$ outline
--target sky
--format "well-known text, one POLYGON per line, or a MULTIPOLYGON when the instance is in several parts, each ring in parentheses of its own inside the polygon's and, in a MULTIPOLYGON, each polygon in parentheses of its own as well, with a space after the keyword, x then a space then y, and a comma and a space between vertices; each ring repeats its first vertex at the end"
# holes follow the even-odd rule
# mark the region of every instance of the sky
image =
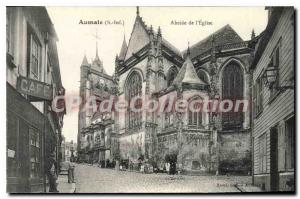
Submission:
MULTIPOLYGON (((89 62, 95 57, 96 51, 96 40, 98 43, 99 57, 103 61, 104 67, 108 74, 112 76, 114 69, 115 57, 120 51, 124 35, 128 44, 136 15, 136 7, 46 7, 58 36, 59 41, 57 43, 61 74, 62 82, 66 90, 66 95, 78 95, 79 91, 80 67, 85 53, 89 62), (88 25, 80 24, 80 20, 85 21, 95 20, 103 21, 103 24, 93 25, 88 25), (112 23, 105 25, 105 20, 112 23), (113 22, 117 22, 121 21, 121 25, 113 22), (98 34, 98 39, 94 36, 98 34)), ((162 36, 166 39, 181 51, 186 50, 189 41, 191 46, 217 30, 228 24, 245 40, 249 40, 253 29, 257 35, 265 29, 267 22, 267 11, 262 7, 139 7, 140 15, 147 25, 152 25, 155 31, 160 25, 162 32, 162 36), (171 21, 182 22, 187 22, 187 25, 173 25, 171 21), (199 21, 206 22, 212 25, 196 25, 195 22, 199 21), (189 26, 190 21, 195 23, 189 26)), ((65 136, 67 141, 77 141, 78 125, 78 111, 68 112, 64 119, 63 135, 65 136)))

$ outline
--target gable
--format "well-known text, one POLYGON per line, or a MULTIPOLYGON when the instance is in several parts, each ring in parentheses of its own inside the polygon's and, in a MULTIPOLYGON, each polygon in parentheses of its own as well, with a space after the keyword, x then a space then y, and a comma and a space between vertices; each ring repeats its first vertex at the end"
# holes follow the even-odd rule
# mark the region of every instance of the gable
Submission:
POLYGON ((126 54, 125 59, 126 60, 132 56, 132 53, 136 53, 146 45, 149 43, 150 39, 146 29, 145 28, 143 23, 139 17, 140 16, 137 16, 129 42, 126 54))

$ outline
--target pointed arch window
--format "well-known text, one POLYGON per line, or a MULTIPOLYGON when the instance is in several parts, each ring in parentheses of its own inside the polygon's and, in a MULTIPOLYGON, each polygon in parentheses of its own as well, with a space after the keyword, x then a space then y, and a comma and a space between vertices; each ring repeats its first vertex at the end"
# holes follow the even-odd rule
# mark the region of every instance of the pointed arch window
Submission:
MULTIPOLYGON (((234 106, 237 100, 242 100, 243 98, 243 88, 244 84, 243 77, 243 72, 241 67, 238 63, 234 62, 230 62, 227 66, 226 65, 223 72, 222 83, 222 99, 225 100, 225 99, 232 100, 233 104, 234 106)), ((223 128, 241 127, 244 119, 244 115, 242 111, 234 112, 234 110, 230 110, 229 112, 223 112, 222 115, 222 120, 223 128)), ((225 104, 224 108, 226 109, 228 104, 225 104)))
MULTIPOLYGON (((127 97, 128 103, 130 103, 137 97, 141 97, 142 95, 142 79, 140 75, 136 72, 134 72, 129 76, 127 84, 127 97)), ((137 111, 131 110, 130 106, 128 106, 128 115, 127 126, 129 129, 134 128, 140 127, 142 124, 142 111, 137 111)), ((136 100, 135 101, 134 107, 138 110, 140 110, 142 103, 140 99, 136 100)))

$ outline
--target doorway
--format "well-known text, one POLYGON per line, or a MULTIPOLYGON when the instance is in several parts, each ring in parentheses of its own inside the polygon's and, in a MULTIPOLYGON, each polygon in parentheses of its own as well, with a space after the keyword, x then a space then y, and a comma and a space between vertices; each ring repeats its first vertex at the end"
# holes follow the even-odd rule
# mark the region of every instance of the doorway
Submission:
POLYGON ((278 128, 277 126, 270 128, 270 185, 271 191, 278 191, 279 189, 279 182, 278 163, 278 128))

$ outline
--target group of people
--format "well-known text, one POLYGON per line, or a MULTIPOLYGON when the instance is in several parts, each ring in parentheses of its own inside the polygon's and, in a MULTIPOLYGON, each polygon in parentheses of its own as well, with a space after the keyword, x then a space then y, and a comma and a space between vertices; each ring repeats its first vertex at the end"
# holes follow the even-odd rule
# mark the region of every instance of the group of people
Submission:
POLYGON ((165 169, 167 173, 171 175, 175 175, 176 173, 176 163, 174 162, 166 162, 165 165, 165 169))
MULTIPOLYGON (((54 153, 50 153, 46 166, 46 174, 48 178, 49 182, 49 192, 54 193, 58 193, 59 191, 57 188, 58 183, 56 182, 58 178, 59 169, 58 168, 57 162, 55 157, 55 153, 53 152, 54 153)), ((65 162, 64 164, 65 168, 68 172, 68 183, 73 183, 75 182, 74 175, 74 171, 75 167, 74 163, 70 162, 65 162)))

